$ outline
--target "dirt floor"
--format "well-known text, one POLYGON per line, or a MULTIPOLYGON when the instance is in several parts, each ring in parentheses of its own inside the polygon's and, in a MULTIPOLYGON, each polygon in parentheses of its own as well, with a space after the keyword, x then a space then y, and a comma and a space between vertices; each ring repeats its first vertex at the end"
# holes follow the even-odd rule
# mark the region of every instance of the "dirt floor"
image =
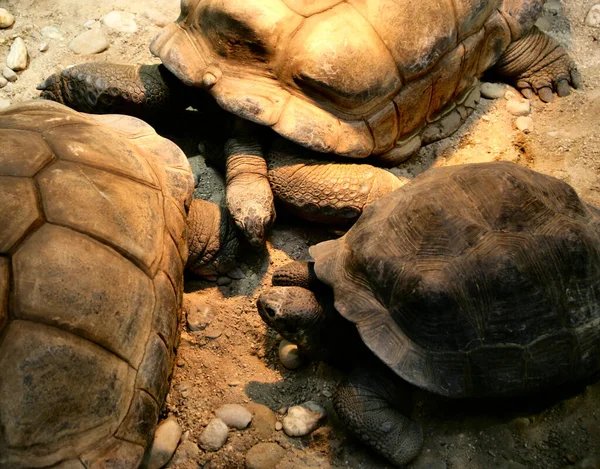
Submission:
MULTIPOLYGON (((261 404, 275 412, 271 415, 262 407, 254 405, 255 419, 249 430, 231 431, 226 446, 214 453, 203 452, 189 460, 182 456, 172 467, 243 468, 247 450, 260 441, 275 441, 287 451, 278 468, 382 468, 391 467, 347 434, 333 412, 330 400, 340 373, 325 364, 309 363, 295 371, 286 370, 279 362, 277 349, 279 338, 263 324, 254 307, 257 297, 269 284, 273 270, 291 259, 307 259, 309 245, 340 234, 281 216, 264 252, 254 253, 248 249, 241 255, 240 266, 244 278, 236 280, 222 278, 218 283, 189 278, 186 285, 188 310, 203 302, 212 305, 214 317, 206 329, 193 333, 182 327, 177 367, 163 415, 173 414, 194 443, 216 410, 222 403, 261 404), (329 411, 326 424, 306 438, 290 438, 274 428, 274 419, 281 419, 283 409, 310 400, 317 401, 329 411)), ((477 110, 453 137, 421 149, 420 155, 395 172, 411 178, 431 166, 507 159, 572 183, 582 198, 600 207, 600 28, 587 27, 583 21, 595 0, 576 0, 563 3, 551 0, 538 24, 566 46, 580 67, 584 88, 550 104, 531 99, 533 130, 526 134, 515 128, 515 118, 506 110, 506 99, 482 100, 477 110)), ((512 403, 502 402, 447 402, 419 392, 413 396, 413 417, 423 424, 426 447, 410 468, 523 468, 600 467, 600 382, 556 400, 512 403)), ((73 0, 0 0, 0 6, 15 14, 16 22, 12 28, 0 31, 0 62, 4 62, 14 36, 22 36, 29 51, 29 67, 18 75, 18 80, 0 89, 0 107, 38 96, 35 86, 49 74, 72 64, 90 61, 109 61, 123 63, 147 63, 154 60, 146 47, 159 30, 156 10, 172 20, 178 16, 179 1, 73 0), (101 27, 111 44, 105 52, 94 55, 75 55, 68 47, 69 40, 89 28, 101 27), (134 13, 138 31, 132 33, 114 32, 97 22, 112 9, 134 13), (59 28, 48 37, 47 25, 59 28), (48 50, 40 52, 41 43, 48 43, 48 50)), ((202 116, 194 115, 172 129, 158 129, 183 147, 200 179, 197 196, 219 202, 223 200, 223 181, 218 172, 204 162, 211 145, 198 149, 202 116)))

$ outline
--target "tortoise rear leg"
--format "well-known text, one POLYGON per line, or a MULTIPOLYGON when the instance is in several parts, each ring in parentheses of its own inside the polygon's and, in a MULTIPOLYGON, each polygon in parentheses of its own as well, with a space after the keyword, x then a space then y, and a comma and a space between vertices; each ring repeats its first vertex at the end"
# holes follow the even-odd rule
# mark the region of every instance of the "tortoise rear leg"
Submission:
POLYGON ((389 370, 385 369, 380 364, 370 363, 357 368, 351 373, 339 384, 334 399, 335 410, 342 421, 359 439, 397 466, 403 466, 417 457, 421 450, 423 443, 423 436, 421 427, 401 413, 397 408, 403 393, 407 395, 406 390, 401 390, 399 384, 390 374, 389 370))
POLYGON ((105 63, 87 63, 74 66, 53 74, 36 88, 42 91, 41 98, 59 102, 79 111, 98 114, 117 113, 146 118, 158 117, 168 109, 184 109, 189 103, 193 94, 199 92, 183 84, 162 65, 145 65, 139 66, 105 63))
POLYGON ((555 91, 559 97, 570 95, 570 86, 578 89, 581 85, 581 77, 574 62, 558 42, 533 26, 526 35, 511 43, 495 65, 493 71, 504 77, 518 88, 526 98, 530 98, 535 91, 543 102, 551 102, 555 91))

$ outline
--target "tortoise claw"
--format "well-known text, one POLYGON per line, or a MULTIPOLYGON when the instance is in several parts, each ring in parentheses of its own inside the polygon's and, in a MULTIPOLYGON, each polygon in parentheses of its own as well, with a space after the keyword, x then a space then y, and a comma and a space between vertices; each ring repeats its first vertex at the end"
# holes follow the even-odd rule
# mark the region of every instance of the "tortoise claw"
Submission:
POLYGON ((564 97, 570 95, 570 86, 567 80, 564 79, 559 81, 556 88, 557 94, 560 97, 564 97))
POLYGON ((531 99, 534 95, 534 94, 531 88, 524 88, 520 90, 522 95, 527 99, 531 99))
POLYGON ((582 79, 581 75, 578 71, 578 70, 575 69, 570 71, 571 81, 571 85, 576 89, 580 89, 582 85, 582 79))
POLYGON ((548 103, 552 102, 554 98, 552 90, 550 87, 543 87, 538 90, 538 94, 540 98, 543 102, 548 103))

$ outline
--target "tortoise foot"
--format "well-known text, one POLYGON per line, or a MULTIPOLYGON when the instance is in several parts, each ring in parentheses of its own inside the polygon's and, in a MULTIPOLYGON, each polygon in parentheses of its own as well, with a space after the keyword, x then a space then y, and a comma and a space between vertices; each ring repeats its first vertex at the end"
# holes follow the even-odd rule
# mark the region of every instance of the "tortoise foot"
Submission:
POLYGON ((501 57, 495 68, 496 72, 504 76, 517 87, 526 98, 530 98, 536 93, 543 102, 551 102, 554 98, 554 92, 560 97, 569 95, 572 88, 581 88, 582 80, 574 62, 563 48, 555 40, 544 33, 533 27, 527 35, 512 43, 501 57))

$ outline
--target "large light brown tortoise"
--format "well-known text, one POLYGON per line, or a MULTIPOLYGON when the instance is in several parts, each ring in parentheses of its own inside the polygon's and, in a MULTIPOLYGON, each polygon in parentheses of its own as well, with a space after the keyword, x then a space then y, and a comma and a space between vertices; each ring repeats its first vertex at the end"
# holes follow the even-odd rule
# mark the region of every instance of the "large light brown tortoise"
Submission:
POLYGON ((560 97, 569 94, 570 86, 579 87, 581 79, 572 60, 557 42, 533 26, 543 7, 543 0, 182 0, 180 17, 155 39, 150 50, 162 60, 162 65, 131 66, 100 63, 78 65, 51 76, 40 87, 42 95, 83 111, 96 113, 113 112, 168 115, 170 110, 191 105, 203 89, 225 110, 243 119, 226 145, 227 206, 235 222, 252 244, 261 245, 275 217, 273 194, 289 208, 308 219, 326 221, 355 220, 369 203, 402 185, 399 180, 377 166, 396 166, 414 154, 423 145, 445 137, 457 130, 473 110, 480 97, 478 79, 490 69, 530 97, 536 92, 543 101, 552 101, 554 90, 560 97), (271 145, 272 139, 259 140, 257 129, 244 130, 243 122, 254 122, 267 127, 284 137, 271 145))
POLYGON ((568 184, 509 162, 494 162, 430 169, 405 186, 367 207, 357 223, 341 238, 318 244, 309 250, 315 262, 287 264, 273 274, 273 287, 259 296, 258 309, 263 320, 309 356, 332 361, 351 370, 335 392, 334 403, 338 416, 360 439, 398 466, 418 456, 424 439, 419 424, 404 416, 410 391, 401 387, 403 381, 435 394, 452 398, 483 398, 533 395, 600 378, 600 209, 583 202, 568 184))
POLYGON ((185 267, 201 275, 229 269, 237 248, 236 233, 225 212, 216 205, 192 198, 194 183, 191 169, 183 152, 173 143, 157 135, 151 127, 135 117, 114 115, 94 116, 81 114, 55 102, 39 100, 16 105, 0 112, 0 318, 0 469, 138 467, 152 436, 168 389, 176 352, 185 267))

